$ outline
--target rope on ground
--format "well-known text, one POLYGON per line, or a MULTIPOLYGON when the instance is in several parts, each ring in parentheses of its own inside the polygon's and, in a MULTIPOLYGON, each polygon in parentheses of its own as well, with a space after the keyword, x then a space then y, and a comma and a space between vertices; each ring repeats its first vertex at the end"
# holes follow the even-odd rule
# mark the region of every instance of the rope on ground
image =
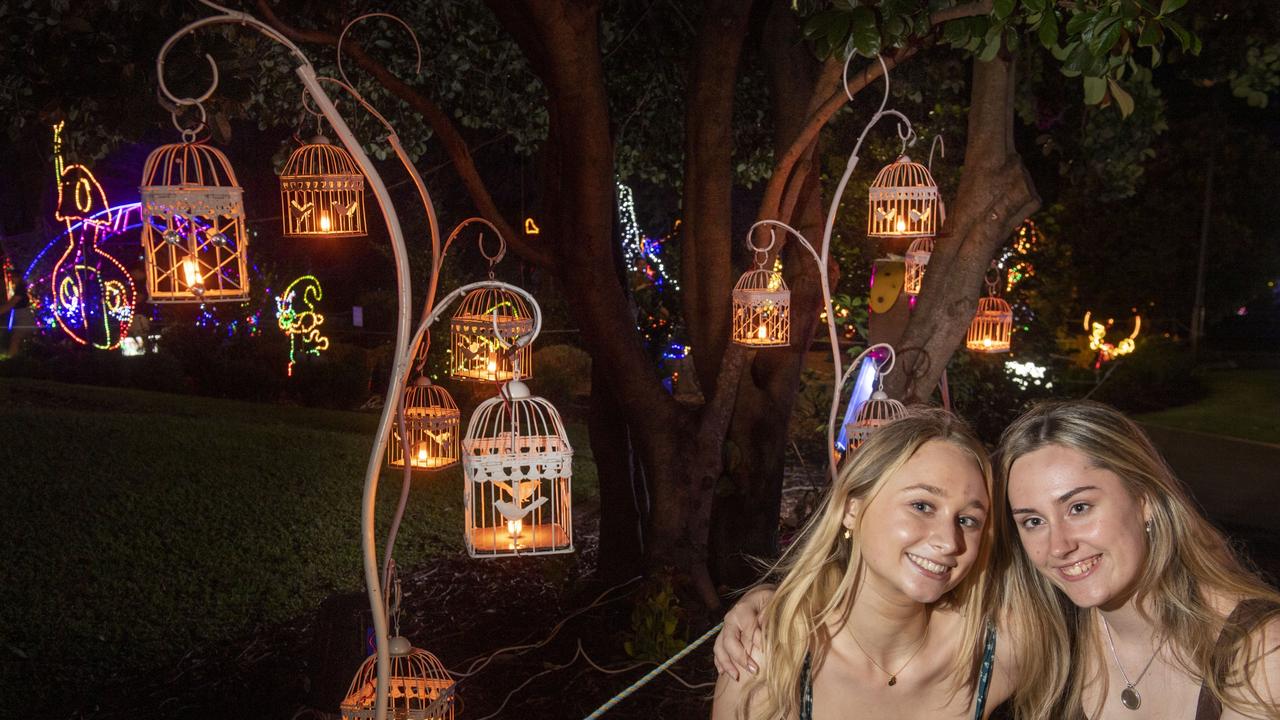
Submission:
POLYGON ((606 702, 585 718, 583 720, 594 720, 602 716, 624 699, 646 684, 699 646, 721 629, 723 623, 719 623, 696 640, 638 680, 629 687, 606 702))
POLYGON ((456 678, 464 679, 476 674, 491 662, 494 658, 507 653, 517 654, 523 651, 542 647, 555 638, 558 633, 568 621, 607 602, 618 599, 622 596, 604 602, 604 598, 614 591, 638 581, 643 576, 637 576, 607 589, 598 596, 591 604, 572 613, 561 620, 547 637, 540 642, 501 648, 490 653, 486 656, 480 656, 472 660, 466 671, 460 671, 448 670, 449 674, 456 678))

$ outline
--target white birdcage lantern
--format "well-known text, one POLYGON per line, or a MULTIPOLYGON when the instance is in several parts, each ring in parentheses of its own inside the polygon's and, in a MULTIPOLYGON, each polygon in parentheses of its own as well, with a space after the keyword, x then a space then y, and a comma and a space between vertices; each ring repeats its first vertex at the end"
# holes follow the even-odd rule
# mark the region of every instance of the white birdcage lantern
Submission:
POLYGON ((735 286, 732 293, 733 315, 732 336, 735 343, 755 348, 785 346, 790 344, 790 292, 783 279, 780 272, 758 268, 744 273, 735 286))
POLYGON ((364 177, 349 152, 322 136, 317 136, 308 143, 297 148, 288 159, 280 176, 283 235, 287 237, 358 237, 367 235, 364 201, 364 177))
POLYGON ((971 322, 966 339, 966 349, 982 353, 1002 353, 1010 350, 1013 327, 1013 314, 1011 306, 1004 300, 995 296, 997 279, 987 278, 988 295, 979 299, 977 311, 971 322))
POLYGON ((519 294, 502 287, 483 287, 471 291, 462 300, 450 323, 451 337, 450 373, 453 377, 464 380, 494 382, 504 382, 518 377, 529 378, 532 374, 532 349, 529 343, 517 345, 516 340, 532 331, 534 323, 533 316, 524 300, 519 294))
MULTIPOLYGON (((387 717, 408 720, 453 720, 455 716, 455 682, 439 660, 431 653, 411 646, 404 637, 391 638, 391 667, 388 685, 387 717)), ((351 684, 349 691, 340 706, 341 720, 366 720, 374 718, 377 683, 377 655, 371 655, 362 663, 351 684)))
MULTIPOLYGON (((413 470, 437 470, 450 467, 460 460, 460 411, 451 396, 443 387, 432 384, 424 375, 407 388, 402 398, 406 436, 408 440, 409 464, 413 470)), ((405 452, 398 423, 393 423, 387 451, 388 465, 402 469, 405 465, 405 452)))
POLYGON ((463 442, 465 541, 471 557, 487 557, 572 552, 571 478, 573 452, 558 411, 547 400, 531 395, 527 386, 518 380, 506 383, 498 396, 482 403, 471 417, 463 442))
POLYGON ((905 406, 900 401, 891 398, 881 389, 877 389, 867 401, 859 409, 855 420, 847 429, 848 450, 858 449, 867 440, 876 429, 885 424, 901 417, 905 412, 905 406))
POLYGON ((941 207, 939 190, 928 168, 903 155, 879 171, 869 190, 868 236, 890 238, 929 237, 935 235, 940 221, 941 207))
POLYGON ((905 258, 904 293, 913 296, 919 295, 925 272, 935 245, 934 239, 930 237, 922 237, 913 240, 907 251, 905 258))
POLYGON ((247 239, 241 190, 228 160, 222 152, 201 142, 195 142, 190 133, 184 133, 187 141, 162 146, 151 153, 145 164, 140 189, 143 245, 149 298, 152 303, 239 301, 248 300, 250 283, 247 271, 247 239))

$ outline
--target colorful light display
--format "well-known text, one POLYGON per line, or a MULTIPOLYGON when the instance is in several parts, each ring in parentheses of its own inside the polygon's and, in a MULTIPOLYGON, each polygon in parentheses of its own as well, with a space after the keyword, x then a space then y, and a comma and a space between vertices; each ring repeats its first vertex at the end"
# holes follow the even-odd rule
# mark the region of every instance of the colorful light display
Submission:
POLYGON ((1108 318, 1105 323, 1094 321, 1092 317, 1092 311, 1087 311, 1082 322, 1083 327, 1089 334, 1089 349, 1097 353, 1093 367, 1097 369, 1104 363, 1116 358, 1133 352, 1136 347, 1135 341, 1141 329, 1141 317, 1135 313, 1133 321, 1133 331, 1125 338, 1114 344, 1106 340, 1107 331, 1114 325, 1114 318, 1108 318))
POLYGON ((132 321, 137 291, 128 272, 118 260, 100 248, 99 243, 115 225, 104 191, 91 171, 80 164, 65 165, 62 154, 62 132, 66 123, 60 122, 53 126, 54 164, 58 193, 55 217, 66 225, 66 246, 55 264, 49 279, 52 310, 58 326, 77 343, 107 350, 116 349, 127 334, 132 321))
POLYGON ((291 282, 282 294, 274 299, 278 310, 276 314, 278 326, 290 339, 289 361, 287 367, 287 375, 291 377, 299 351, 318 356, 321 351, 328 349, 330 340, 319 332, 319 327, 324 321, 324 316, 316 311, 314 303, 320 301, 323 297, 322 287, 314 275, 304 275, 291 282), (300 309, 295 306, 299 301, 306 309, 300 309))

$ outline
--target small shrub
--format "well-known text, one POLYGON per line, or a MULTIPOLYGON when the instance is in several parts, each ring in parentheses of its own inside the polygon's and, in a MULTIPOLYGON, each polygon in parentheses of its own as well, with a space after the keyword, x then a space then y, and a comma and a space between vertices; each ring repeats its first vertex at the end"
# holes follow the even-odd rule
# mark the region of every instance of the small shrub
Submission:
POLYGON ((677 636, 683 615, 670 572, 660 572, 650 579, 637 598, 631 614, 631 630, 624 642, 624 650, 629 656, 638 660, 661 662, 687 646, 687 638, 677 636))
POLYGON ((1191 403, 1204 397, 1207 392, 1202 376, 1197 372, 1195 359, 1187 348, 1167 338, 1155 337, 1139 342, 1137 349, 1131 354, 1112 361, 1116 365, 1102 368, 1105 378, 1092 397, 1128 412, 1148 412, 1191 403))

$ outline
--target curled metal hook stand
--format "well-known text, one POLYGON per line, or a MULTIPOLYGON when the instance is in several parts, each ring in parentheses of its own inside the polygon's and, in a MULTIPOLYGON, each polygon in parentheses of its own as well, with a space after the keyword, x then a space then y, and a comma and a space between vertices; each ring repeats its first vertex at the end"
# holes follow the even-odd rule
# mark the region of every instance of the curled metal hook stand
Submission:
POLYGON ((927 167, 932 173, 932 166, 934 151, 939 149, 939 156, 945 158, 945 143, 942 135, 940 133, 935 136, 931 144, 928 159, 927 167))
POLYGON ((357 23, 366 19, 379 17, 392 20, 400 24, 410 35, 413 41, 417 56, 415 71, 415 75, 421 75, 422 51, 416 34, 410 26, 402 19, 392 14, 383 12, 373 12, 363 14, 353 19, 345 25, 339 36, 336 49, 338 73, 348 85, 353 85, 343 69, 343 61, 342 44, 350 29, 357 23))

